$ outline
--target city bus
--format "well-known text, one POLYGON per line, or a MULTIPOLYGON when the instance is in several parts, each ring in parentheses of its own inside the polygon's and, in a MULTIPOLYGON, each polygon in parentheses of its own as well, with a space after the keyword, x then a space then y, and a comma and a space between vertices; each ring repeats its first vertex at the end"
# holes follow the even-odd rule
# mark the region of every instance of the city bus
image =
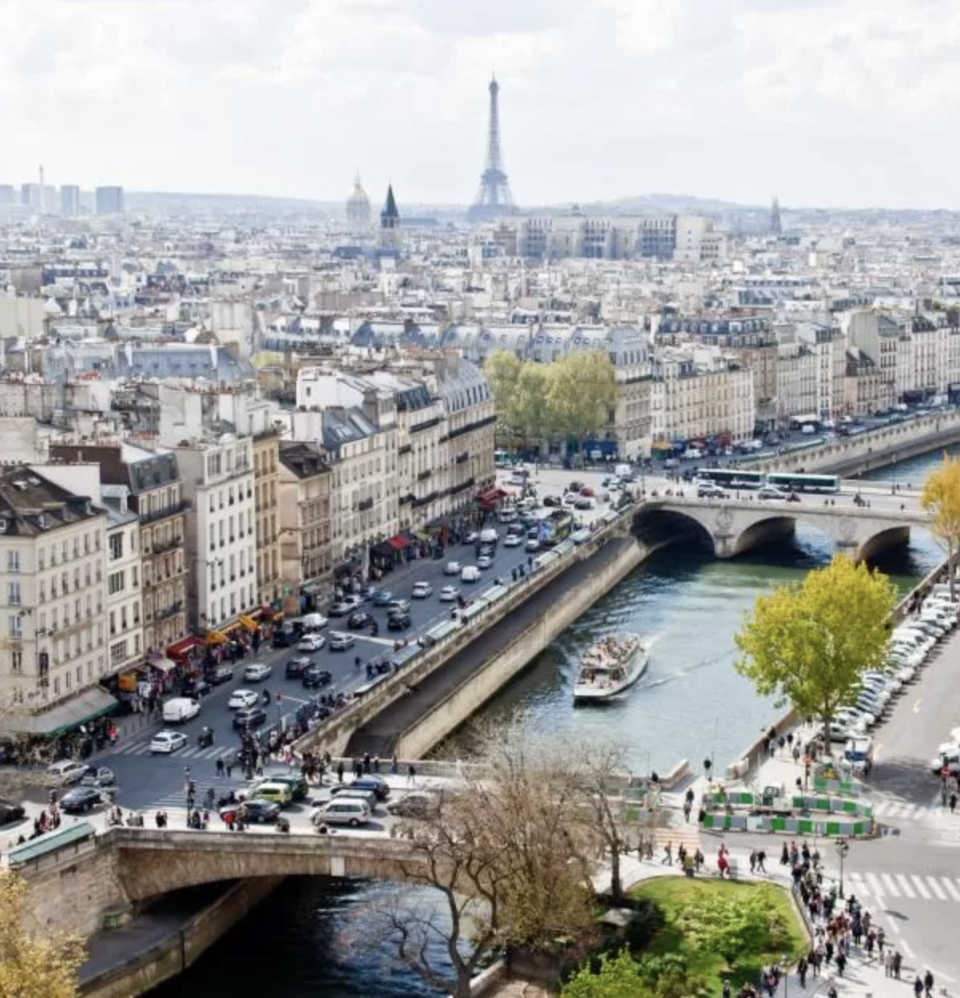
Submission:
POLYGON ((554 510, 549 517, 541 521, 536 528, 538 536, 537 537, 542 547, 551 547, 567 539, 575 529, 575 521, 573 515, 568 510, 554 510))
POLYGON ((760 489, 765 483, 765 474, 760 472, 727 468, 708 468, 696 470, 696 480, 713 482, 724 488, 731 489, 760 489))
POLYGON ((785 491, 799 492, 838 493, 841 489, 839 476, 786 473, 768 473, 766 477, 767 484, 781 489, 785 491))
POLYGON ((508 468, 512 463, 510 454, 507 450, 497 449, 495 452, 495 468, 508 468))

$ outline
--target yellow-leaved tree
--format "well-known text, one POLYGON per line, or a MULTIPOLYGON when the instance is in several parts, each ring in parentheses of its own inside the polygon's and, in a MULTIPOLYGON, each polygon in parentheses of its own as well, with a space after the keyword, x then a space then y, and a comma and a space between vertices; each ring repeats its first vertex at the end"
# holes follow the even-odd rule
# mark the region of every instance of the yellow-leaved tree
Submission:
POLYGON ((74 998, 79 995, 78 972, 85 956, 81 939, 72 935, 46 932, 41 928, 32 929, 28 886, 16 873, 4 872, 0 874, 0 998, 74 998))
POLYGON ((818 717, 823 723, 826 740, 830 745, 830 720, 837 708, 849 701, 859 687, 862 673, 884 664, 897 598, 896 588, 886 576, 839 554, 824 568, 810 572, 801 583, 776 587, 770 594, 759 596, 734 641, 741 655, 736 664, 737 671, 751 680, 760 695, 778 695, 790 701, 802 715, 818 717))
POLYGON ((960 459, 951 458, 945 454, 940 466, 929 473, 924 483, 921 501, 922 508, 932 515, 931 530, 943 543, 947 550, 951 599, 954 597, 954 577, 960 552, 960 459))

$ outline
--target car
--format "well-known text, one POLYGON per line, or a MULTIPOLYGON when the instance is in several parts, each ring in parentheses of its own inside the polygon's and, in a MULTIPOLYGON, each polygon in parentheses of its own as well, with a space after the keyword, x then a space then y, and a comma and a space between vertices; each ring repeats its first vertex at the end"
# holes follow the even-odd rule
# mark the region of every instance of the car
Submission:
POLYGON ((363 598, 359 595, 353 595, 351 594, 334 603, 329 610, 329 617, 340 617, 347 616, 362 606, 363 598))
POLYGON ((581 497, 576 500, 574 507, 576 510, 583 511, 594 509, 596 504, 592 498, 588 497, 581 497))
POLYGON ((70 759, 61 759, 48 766, 46 772, 57 783, 61 785, 70 785, 79 782, 86 773, 88 767, 86 763, 70 759))
POLYGON ((298 651, 309 652, 320 650, 325 646, 326 640, 322 635, 315 633, 310 633, 303 636, 298 643, 297 647, 298 651))
POLYGON ((357 790, 372 791, 376 796, 377 800, 384 801, 390 796, 390 787, 386 780, 374 774, 368 774, 357 778, 344 784, 339 784, 331 788, 331 795, 335 796, 339 793, 349 790, 357 790))
POLYGON ((573 480, 567 488, 567 492, 580 493, 586 484, 577 480, 573 480))
POLYGON ((479 532, 474 530, 475 531, 470 531, 464 536, 463 543, 468 545, 473 544, 479 539, 479 532))
POLYGON ((772 486, 766 485, 758 489, 756 493, 757 498, 762 501, 787 501, 787 493, 779 488, 772 486))
POLYGON ((697 490, 697 498, 708 498, 729 499, 729 493, 715 483, 707 481, 698 483, 697 490))
POLYGON ((258 663, 252 663, 244 668, 243 675, 244 680, 250 682, 256 682, 263 681, 270 677, 272 673, 272 669, 269 665, 258 663))
POLYGON ((181 687, 181 696, 198 700, 203 697, 209 694, 213 691, 213 685, 204 677, 186 680, 181 687))
POLYGON ((274 632, 271 642, 273 649, 280 649, 289 647, 295 644, 299 639, 301 633, 289 625, 285 624, 274 632))
POLYGON ((272 783, 281 783, 290 787, 293 801, 296 802, 305 800, 309 795, 309 786, 305 778, 297 773, 278 775, 271 776, 268 780, 272 783))
POLYGON ((281 813, 280 805, 272 801, 254 798, 241 804, 225 806, 218 811, 219 815, 224 822, 229 824, 235 822, 239 816, 242 805, 247 823, 257 823, 262 824, 276 822, 281 813))
POLYGON ((363 611, 356 611, 349 616, 347 623, 347 627, 352 630, 356 630, 369 628, 374 622, 374 617, 369 612, 363 611))
POLYGON ((392 591, 388 589, 380 589, 372 599, 373 606, 382 608, 388 606, 394 598, 394 595, 392 591))
POLYGON ((344 824, 354 827, 368 823, 371 817, 371 810, 369 806, 364 800, 356 799, 339 799, 334 798, 314 809, 310 815, 310 820, 315 826, 339 824, 344 824))
POLYGON ((453 576, 459 575, 462 567, 460 561, 448 561, 444 567, 444 575, 453 576))
POLYGON ((576 493, 567 493, 563 496, 562 503, 562 507, 567 508, 574 508, 578 501, 578 497, 576 493))
POLYGON ((227 703, 228 709, 235 710, 245 709, 257 704, 260 698, 259 694, 254 691, 245 689, 238 689, 232 693, 227 703))
POLYGON ((520 546, 523 544, 523 539, 521 535, 517 534, 508 534, 508 536, 504 539, 503 544, 505 548, 512 548, 520 546))
POLYGON ((267 719, 266 711, 261 706, 253 706, 237 711, 233 719, 233 727, 238 730, 242 730, 257 727, 264 724, 267 719))
POLYGON ((25 810, 23 806, 4 800, 0 800, 0 826, 18 821, 23 820, 25 816, 25 810))
POLYGON ((388 804, 386 810, 393 817, 420 819, 428 817, 439 808, 441 800, 440 794, 428 791, 412 791, 395 801, 388 804))
POLYGON ((306 656, 299 656, 288 661, 285 667, 285 676, 288 678, 302 678, 306 672, 314 665, 314 661, 310 658, 306 656))
POLYGON ((183 724, 200 714, 201 706, 198 700, 188 697, 175 697, 162 704, 162 719, 165 724, 183 724))
POLYGON ((87 786, 79 786, 71 789, 61 796, 58 803, 62 811, 67 814, 80 814, 91 810, 98 805, 109 802, 109 798, 105 797, 98 789, 87 786))
POLYGON ((293 802, 293 790, 288 784, 274 781, 269 776, 252 784, 249 788, 239 791, 238 797, 245 801, 254 799, 272 801, 284 807, 293 802))
POLYGON ((538 539, 534 538, 530 538, 525 543, 524 547, 525 551, 533 553, 540 550, 540 543, 538 539))
POLYGON ((92 787, 96 788, 110 786, 116 783, 116 779, 114 771, 104 766, 88 766, 85 774, 80 781, 80 785, 92 787))
POLYGON ((155 735, 151 740, 149 749, 151 754, 169 754, 178 750, 186 746, 188 741, 187 737, 183 732, 167 730, 162 730, 155 735))
POLYGON ((336 651, 342 651, 347 650, 353 646, 356 640, 354 635, 348 632, 332 631, 330 633, 329 649, 336 651))
POLYGON ((588 486, 583 486, 579 491, 580 497, 593 497, 595 494, 594 490, 588 486))
POLYGON ((319 688, 328 685, 332 682, 332 676, 331 672, 316 665, 313 665, 303 673, 302 680, 303 687, 308 689, 315 688, 319 688))
POLYGON ((550 495, 551 496, 545 496, 542 501, 543 506, 548 507, 559 507, 561 504, 561 499, 558 497, 550 495))
POLYGON ((400 631, 408 629, 412 623, 410 614, 406 612, 395 611, 390 614, 387 621, 388 630, 395 631, 400 631))
POLYGON ((493 558, 489 555, 480 555, 477 560, 477 567, 480 569, 486 569, 491 567, 493 563, 493 558))
POLYGON ((442 588, 439 595, 439 600, 442 602, 452 602, 457 600, 460 595, 460 591, 458 587, 451 585, 449 585, 442 588))
POLYGON ((388 607, 388 614, 395 612, 405 613, 411 611, 411 605, 409 601, 402 599, 393 599, 388 607))
POLYGON ((421 581, 414 584, 411 594, 412 598, 417 599, 422 599, 427 598, 433 594, 433 586, 429 582, 421 581))
POLYGON ((216 686, 231 681, 233 677, 233 669, 231 665, 227 664, 221 664, 206 670, 205 674, 205 678, 211 685, 216 686))

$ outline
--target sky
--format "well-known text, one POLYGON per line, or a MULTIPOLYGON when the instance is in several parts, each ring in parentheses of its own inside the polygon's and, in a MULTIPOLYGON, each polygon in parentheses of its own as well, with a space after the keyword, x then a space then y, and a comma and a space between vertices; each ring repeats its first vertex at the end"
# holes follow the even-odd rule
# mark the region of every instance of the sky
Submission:
POLYGON ((960 59, 960 3, 951 0, 502 0, 0 0, 0 184, 33 181, 42 162, 48 183, 119 184, 133 190, 245 193, 330 200, 346 197, 357 169, 376 207, 391 180, 400 203, 470 203, 486 154, 488 84, 492 70, 499 80, 504 164, 518 205, 600 201, 655 192, 680 193, 747 203, 815 206, 960 208, 960 59))

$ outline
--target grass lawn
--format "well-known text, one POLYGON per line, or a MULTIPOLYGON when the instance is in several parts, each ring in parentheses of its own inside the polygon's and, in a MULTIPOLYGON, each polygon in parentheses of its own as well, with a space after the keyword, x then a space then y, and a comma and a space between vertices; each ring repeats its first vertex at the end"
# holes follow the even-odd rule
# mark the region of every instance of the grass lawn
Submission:
POLYGON ((647 951, 654 955, 675 952, 685 956, 691 974, 704 980, 710 994, 721 994, 723 978, 729 979, 735 995, 742 983, 757 983, 760 970, 764 965, 777 962, 786 954, 791 962, 807 950, 807 939, 802 925, 798 922, 786 893, 772 884, 742 883, 712 879, 657 877, 638 885, 631 893, 635 896, 655 901, 663 911, 666 923, 647 951), (687 939, 677 924, 678 915, 691 900, 706 893, 726 893, 732 895, 740 892, 760 892, 770 906, 779 910, 789 928, 789 944, 775 952, 744 953, 736 962, 732 970, 727 968, 722 957, 698 948, 687 939))

